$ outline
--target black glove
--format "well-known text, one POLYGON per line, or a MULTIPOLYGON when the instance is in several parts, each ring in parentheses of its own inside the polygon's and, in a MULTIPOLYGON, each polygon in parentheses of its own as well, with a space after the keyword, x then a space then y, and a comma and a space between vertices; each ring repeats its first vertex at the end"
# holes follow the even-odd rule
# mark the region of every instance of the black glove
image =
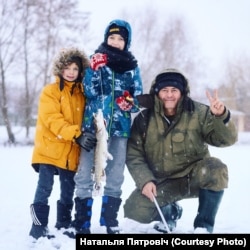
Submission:
POLYGON ((83 132, 79 137, 75 138, 75 140, 77 143, 78 144, 88 152, 96 146, 97 140, 95 135, 91 133, 87 132, 83 132))

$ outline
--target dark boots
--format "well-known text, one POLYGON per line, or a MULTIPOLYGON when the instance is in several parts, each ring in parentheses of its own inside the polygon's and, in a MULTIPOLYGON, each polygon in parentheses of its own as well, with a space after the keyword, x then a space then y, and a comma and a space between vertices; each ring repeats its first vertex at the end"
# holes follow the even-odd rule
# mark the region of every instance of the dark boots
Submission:
POLYGON ((54 236, 49 234, 47 224, 48 226, 49 207, 48 205, 31 204, 30 209, 32 220, 33 221, 31 229, 29 235, 37 239, 41 237, 54 238, 54 236))
POLYGON ((103 196, 102 199, 102 204, 100 221, 100 225, 102 226, 106 226, 108 235, 109 234, 119 234, 120 232, 118 225, 119 224, 117 219, 119 208, 121 204, 122 200, 120 198, 116 198, 109 196, 103 196))
MULTIPOLYGON (((100 222, 100 226, 107 226, 107 234, 116 234, 120 233, 120 229, 118 227, 118 222, 117 217, 119 208, 121 203, 121 199, 108 196, 102 196, 102 204, 100 222)), ((75 228, 76 234, 89 234, 91 233, 90 229, 91 223, 92 210, 93 198, 89 198, 81 199, 77 197, 75 200, 75 220, 71 222, 71 227, 75 228)), ((75 238, 75 233, 67 231, 63 233, 71 238, 75 238)))
POLYGON ((177 220, 179 220, 181 218, 183 209, 182 208, 177 202, 175 202, 166 206, 162 207, 162 212, 164 216, 170 230, 171 231, 172 231, 176 228, 177 220))
MULTIPOLYGON (((177 202, 173 202, 173 203, 167 205, 163 207, 161 207, 162 213, 163 214, 169 229, 171 232, 176 228, 177 220, 181 218, 183 209, 182 208, 177 202)), ((155 224, 154 229, 155 229, 160 232, 167 233, 169 233, 168 232, 163 223, 164 222, 160 222, 155 224)), ((157 218, 157 220, 161 220, 160 214, 157 218)))
POLYGON ((93 198, 89 198, 81 199, 77 197, 76 199, 75 197, 75 212, 76 210, 75 217, 75 221, 71 223, 76 230, 76 233, 83 234, 88 234, 92 233, 90 231, 91 222, 92 210, 93 198))
POLYGON ((194 221, 194 228, 206 228, 206 229, 210 234, 211 232, 212 234, 215 221, 215 218, 222 198, 224 191, 217 191, 219 192, 204 189, 200 189, 199 194, 199 202, 198 213, 194 221))
POLYGON ((71 221, 71 214, 73 206, 73 204, 68 204, 66 205, 62 204, 58 199, 57 204, 57 221, 55 226, 58 230, 62 228, 64 228, 66 229, 70 227, 71 221))

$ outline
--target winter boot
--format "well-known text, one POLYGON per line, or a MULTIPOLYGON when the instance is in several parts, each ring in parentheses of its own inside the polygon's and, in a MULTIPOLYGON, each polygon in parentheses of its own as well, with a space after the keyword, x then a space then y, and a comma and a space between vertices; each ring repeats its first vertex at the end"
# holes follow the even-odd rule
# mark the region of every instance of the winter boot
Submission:
POLYGON ((66 229, 70 227, 71 221, 71 214, 73 206, 73 204, 68 204, 66 205, 62 204, 58 199, 57 204, 57 221, 55 226, 59 231, 61 228, 65 228, 66 229))
POLYGON ((117 219, 119 208, 121 204, 122 200, 120 198, 116 198, 109 196, 103 196, 102 199, 102 204, 100 220, 100 225, 102 226, 106 226, 108 235, 109 234, 118 234, 120 233, 120 229, 118 225, 118 221, 117 219))
MULTIPOLYGON (((173 203, 167 205, 161 208, 163 214, 169 229, 171 232, 176 228, 177 220, 181 218, 183 209, 182 208, 177 202, 173 202, 173 203)), ((159 222, 154 225, 154 229, 160 232, 167 233, 169 233, 168 232, 163 223, 164 222, 159 222)), ((158 219, 156 220, 161 219, 160 216, 156 218, 158 219)))
POLYGON ((30 207, 31 216, 33 221, 31 229, 29 235, 36 239, 40 238, 41 237, 54 238, 55 236, 49 234, 47 224, 48 226, 49 207, 50 206, 46 205, 32 204, 30 207))
MULTIPOLYGON (((77 234, 89 234, 91 233, 90 229, 91 223, 92 210, 93 198, 89 198, 81 199, 77 197, 75 199, 75 212, 76 210, 75 216, 75 220, 71 222, 71 227, 75 228, 76 235, 77 234)), ((75 238, 75 233, 67 231, 63 233, 71 238, 75 238)))
POLYGON ((210 234, 211 232, 212 234, 215 221, 215 218, 222 198, 224 191, 225 190, 219 191, 213 191, 204 189, 200 189, 199 194, 199 202, 198 213, 194 221, 194 229, 198 228, 202 228, 206 229, 210 234))

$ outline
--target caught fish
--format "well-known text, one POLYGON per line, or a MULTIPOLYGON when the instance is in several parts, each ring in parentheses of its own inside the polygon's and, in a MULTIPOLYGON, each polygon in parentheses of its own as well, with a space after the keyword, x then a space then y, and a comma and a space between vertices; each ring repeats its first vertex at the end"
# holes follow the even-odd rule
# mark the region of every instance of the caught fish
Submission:
POLYGON ((96 130, 96 134, 97 142, 95 149, 94 164, 94 168, 92 174, 93 174, 93 178, 95 182, 94 187, 94 193, 96 194, 101 192, 102 185, 102 181, 105 175, 105 169, 107 164, 107 160, 113 160, 113 156, 108 152, 108 132, 107 132, 105 123, 102 110, 98 109, 97 113, 94 114, 94 121, 96 130))

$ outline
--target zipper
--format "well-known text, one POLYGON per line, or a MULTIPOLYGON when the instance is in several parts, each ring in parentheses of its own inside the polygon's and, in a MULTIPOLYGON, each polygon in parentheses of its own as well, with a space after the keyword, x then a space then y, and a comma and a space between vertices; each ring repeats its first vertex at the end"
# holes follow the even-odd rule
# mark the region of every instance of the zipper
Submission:
POLYGON ((114 99, 114 81, 115 83, 114 78, 115 78, 114 76, 115 74, 113 70, 112 73, 112 93, 111 108, 110 121, 108 131, 109 138, 110 137, 112 124, 113 119, 112 119, 114 111, 114 105, 113 107, 114 99))

